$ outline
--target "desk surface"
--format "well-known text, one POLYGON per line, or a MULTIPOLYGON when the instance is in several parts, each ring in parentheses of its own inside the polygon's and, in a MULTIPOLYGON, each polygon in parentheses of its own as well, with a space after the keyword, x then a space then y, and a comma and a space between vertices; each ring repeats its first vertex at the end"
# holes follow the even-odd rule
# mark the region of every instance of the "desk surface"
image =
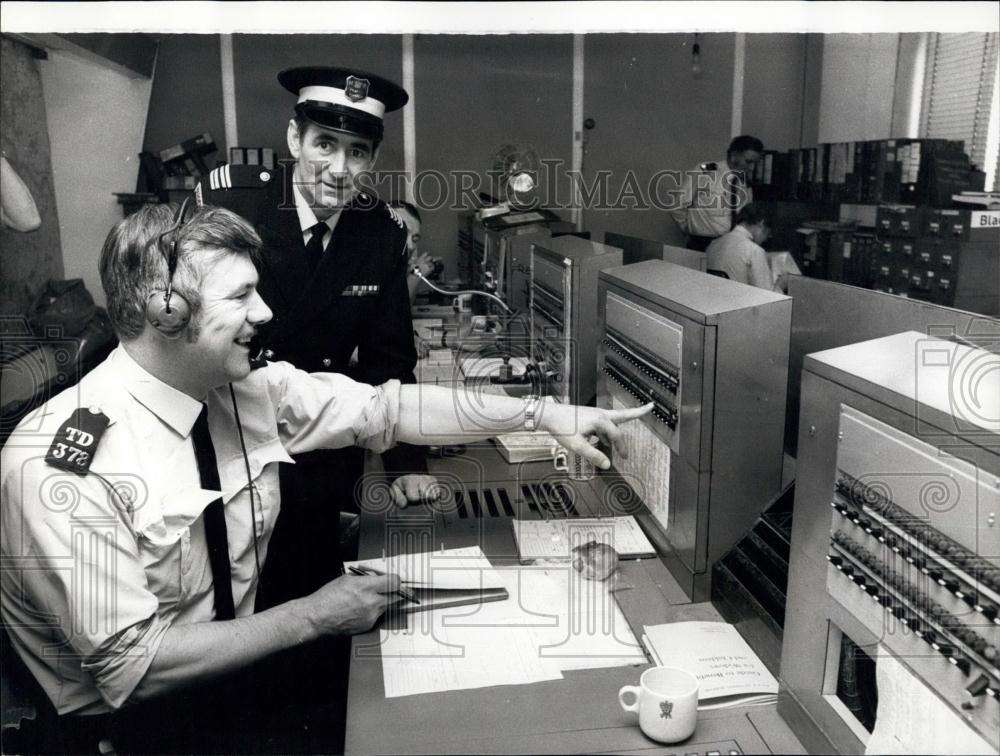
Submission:
MULTIPOLYGON (((666 747, 643 736, 634 715, 621 710, 616 697, 621 685, 635 684, 644 666, 566 672, 563 679, 525 685, 483 688, 385 699, 378 629, 353 639, 345 748, 347 753, 690 753, 805 753, 805 749, 777 713, 774 705, 700 713, 696 733, 686 742, 666 747)), ((408 523, 424 530, 433 519, 436 540, 451 548, 478 544, 495 563, 516 563, 516 549, 508 516, 496 516, 450 523, 440 512, 432 513, 425 507, 411 507, 385 516, 365 515, 362 520, 360 556, 367 557, 380 555, 388 527, 394 532, 405 531, 408 523)), ((711 603, 687 603, 683 593, 659 559, 622 561, 623 576, 634 588, 614 594, 637 639, 643 625, 686 620, 721 620, 711 603)), ((430 461, 431 472, 440 476, 466 477, 472 469, 478 479, 496 479, 506 470, 506 479, 520 481, 542 472, 551 479, 551 466, 540 463, 508 467, 492 446, 471 448, 463 458, 430 461)))

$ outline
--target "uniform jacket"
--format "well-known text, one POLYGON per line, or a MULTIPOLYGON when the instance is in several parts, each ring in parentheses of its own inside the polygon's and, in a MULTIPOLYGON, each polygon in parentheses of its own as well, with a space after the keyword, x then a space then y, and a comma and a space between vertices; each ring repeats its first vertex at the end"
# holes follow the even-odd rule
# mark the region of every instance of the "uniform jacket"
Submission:
MULTIPOLYGON (((224 166, 213 171, 198 187, 201 202, 233 210, 251 222, 264 242, 259 263, 259 291, 275 315, 260 331, 260 341, 268 360, 286 360, 302 370, 341 372, 361 382, 378 385, 392 378, 413 384, 416 355, 406 278, 407 254, 405 225, 387 205, 368 194, 360 194, 342 211, 318 268, 310 272, 293 195, 293 163, 281 163, 272 171, 256 166, 224 166), (348 364, 355 349, 359 350, 357 366, 348 364)), ((422 450, 402 446, 383 454, 383 460, 389 472, 426 470, 422 450)))

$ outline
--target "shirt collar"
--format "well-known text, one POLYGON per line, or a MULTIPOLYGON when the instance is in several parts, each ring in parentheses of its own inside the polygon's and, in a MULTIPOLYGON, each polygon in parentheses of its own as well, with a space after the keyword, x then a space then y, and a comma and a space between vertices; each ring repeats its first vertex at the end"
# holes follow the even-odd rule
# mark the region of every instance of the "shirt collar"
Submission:
POLYGON ((738 224, 733 230, 733 233, 739 234, 743 236, 747 239, 752 240, 752 234, 748 228, 742 224, 738 224))
POLYGON ((188 436, 202 408, 202 403, 187 394, 168 385, 148 372, 131 357, 124 347, 118 346, 110 356, 114 372, 122 381, 126 390, 141 404, 184 438, 188 436))
MULTIPOLYGON (((303 234, 307 233, 318 221, 314 212, 294 181, 292 183, 295 205, 301 230, 303 234)), ((336 225, 342 210, 338 210, 324 221, 331 232, 336 225)))

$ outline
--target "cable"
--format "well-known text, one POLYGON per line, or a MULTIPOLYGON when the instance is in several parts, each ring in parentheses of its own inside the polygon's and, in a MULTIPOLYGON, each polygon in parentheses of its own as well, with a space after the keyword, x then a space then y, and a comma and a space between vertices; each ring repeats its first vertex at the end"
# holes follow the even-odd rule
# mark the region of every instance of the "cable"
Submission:
POLYGON ((474 295, 478 295, 490 298, 499 304, 503 308, 506 313, 513 315, 514 311, 499 297, 490 293, 474 289, 450 291, 438 287, 425 277, 418 266, 413 266, 410 272, 422 280, 428 287, 437 292, 447 296, 474 295))
MULTIPOLYGON (((251 471, 239 414, 235 392, 231 382, 229 386, 236 424, 248 482, 248 491, 250 499, 251 515, 251 531, 253 536, 255 564, 258 581, 258 595, 262 590, 261 580, 262 576, 259 557, 256 517, 256 509, 254 495, 254 489, 251 471)), ((261 515, 263 519, 263 509, 261 515)))

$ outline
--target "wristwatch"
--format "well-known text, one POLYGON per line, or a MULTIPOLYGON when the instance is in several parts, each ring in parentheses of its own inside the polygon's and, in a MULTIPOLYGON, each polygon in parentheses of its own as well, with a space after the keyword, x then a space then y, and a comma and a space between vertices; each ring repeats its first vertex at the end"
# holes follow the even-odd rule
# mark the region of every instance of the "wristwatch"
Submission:
POLYGON ((524 430, 529 431, 535 431, 538 427, 538 421, 540 414, 543 398, 538 396, 526 396, 524 399, 524 430))

